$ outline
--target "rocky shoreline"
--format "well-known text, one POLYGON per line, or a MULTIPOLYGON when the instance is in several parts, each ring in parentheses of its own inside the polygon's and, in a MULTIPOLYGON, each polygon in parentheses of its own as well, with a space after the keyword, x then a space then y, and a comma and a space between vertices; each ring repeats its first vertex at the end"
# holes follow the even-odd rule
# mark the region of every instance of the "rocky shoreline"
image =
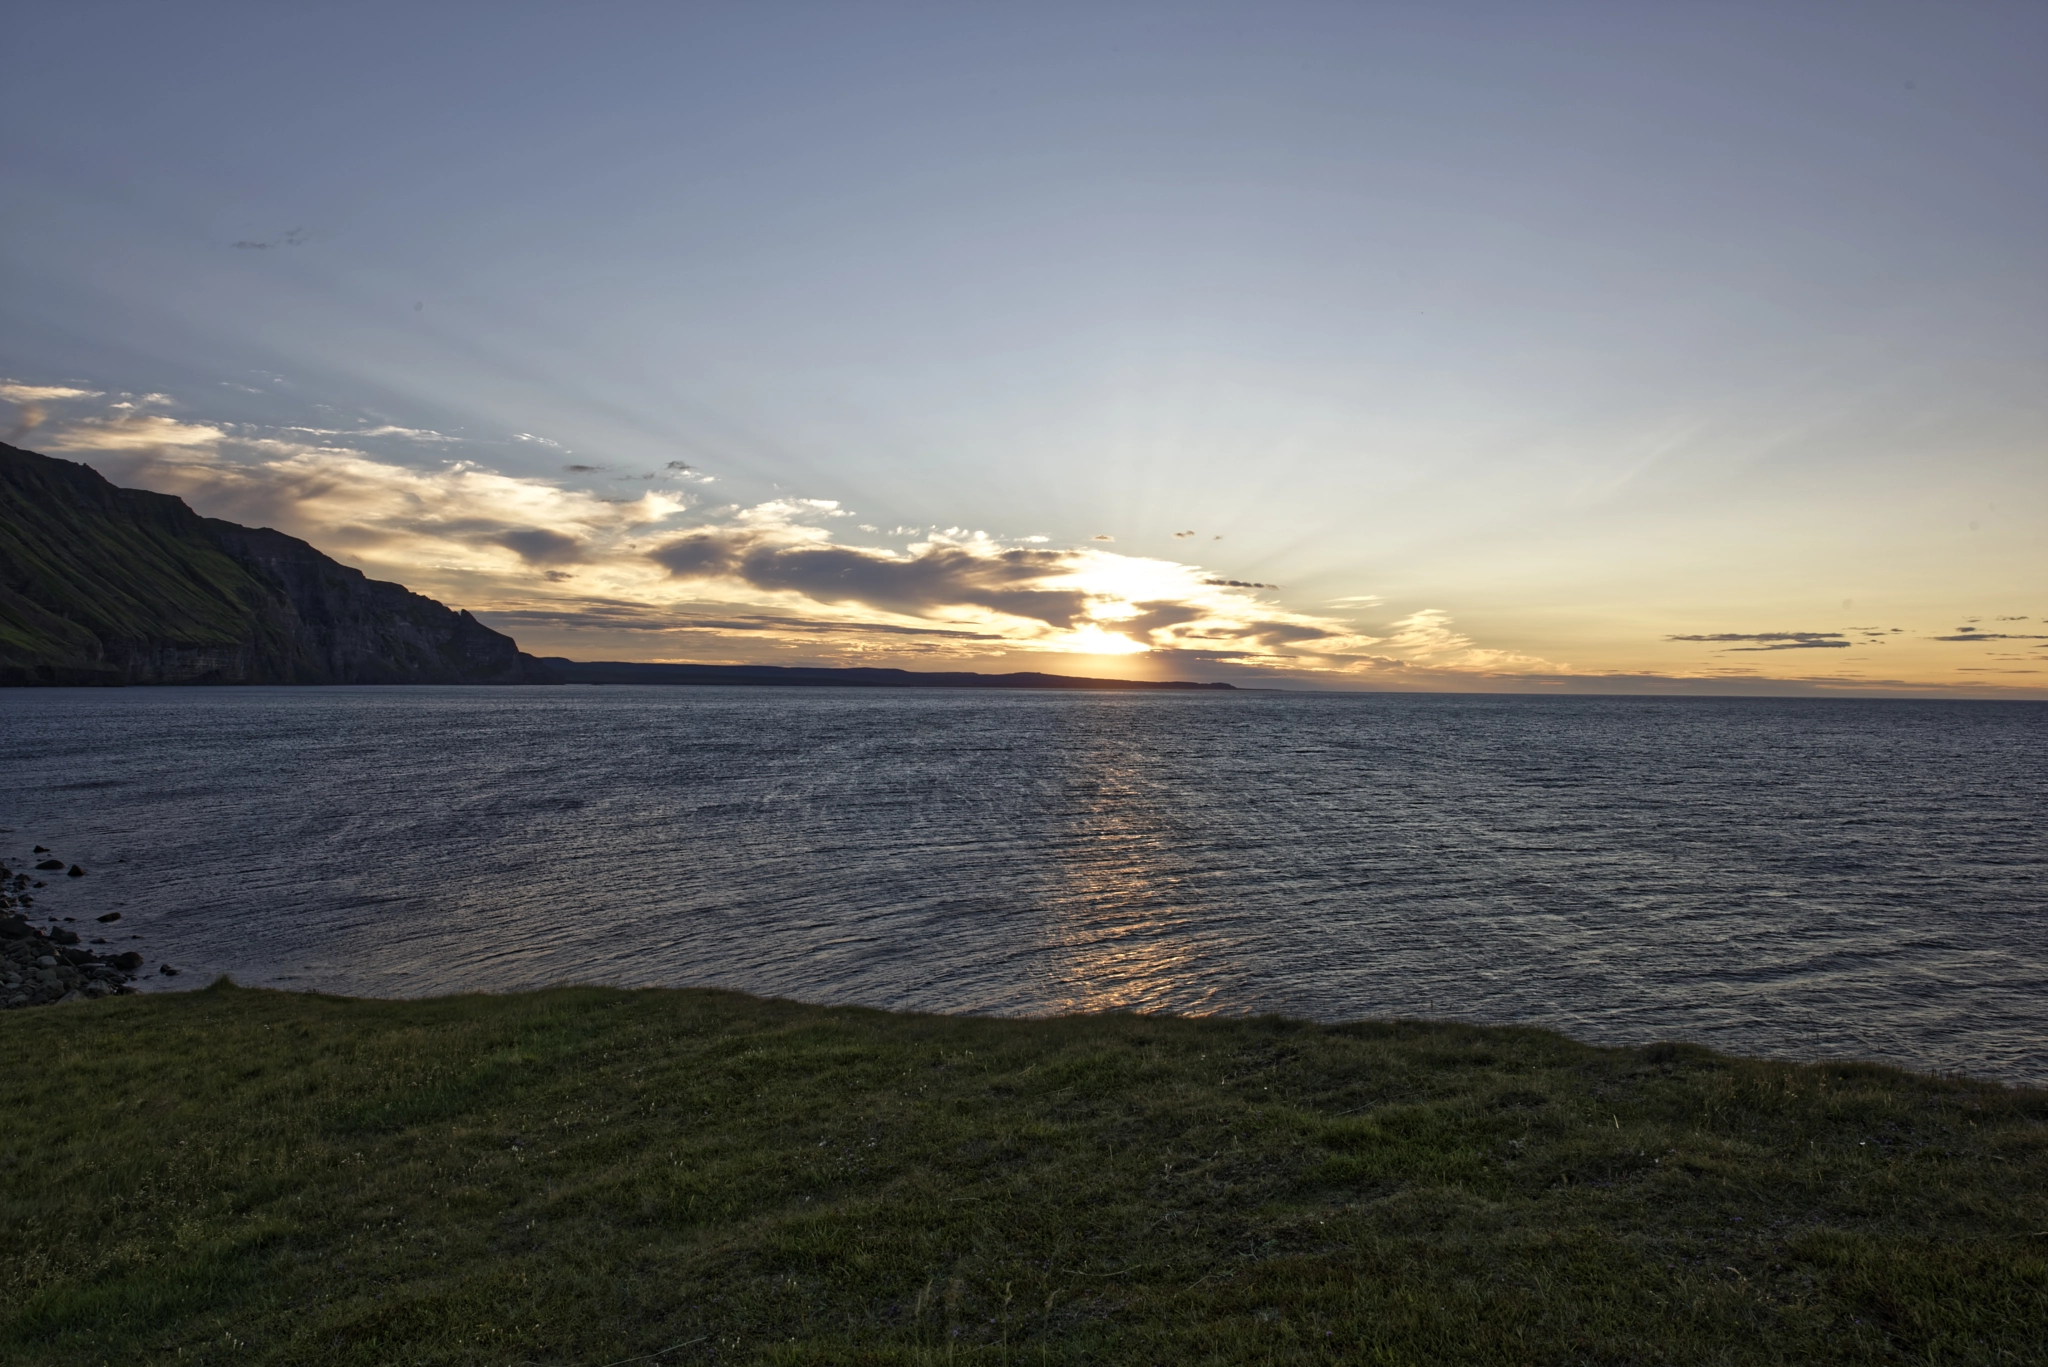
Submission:
MULTIPOLYGON (((39 928, 29 920, 36 902, 35 891, 48 885, 38 874, 82 878, 88 874, 82 866, 51 857, 47 848, 36 846, 32 870, 12 867, 15 861, 0 859, 0 1009, 13 1009, 136 993, 133 980, 146 961, 140 951, 103 952, 81 945, 81 935, 50 916, 48 928, 39 928)), ((122 919, 119 910, 97 916, 96 924, 110 925, 122 919)), ((169 977, 177 972, 166 963, 158 971, 169 977)), ((108 944, 104 937, 94 937, 92 945, 108 944)))

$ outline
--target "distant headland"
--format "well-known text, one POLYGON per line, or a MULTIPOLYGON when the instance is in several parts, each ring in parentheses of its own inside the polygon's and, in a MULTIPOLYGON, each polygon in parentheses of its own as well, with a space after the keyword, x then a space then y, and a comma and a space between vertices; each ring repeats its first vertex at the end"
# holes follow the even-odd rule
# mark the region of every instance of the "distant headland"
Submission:
POLYGON ((997 674, 910 671, 891 668, 856 667, 848 668, 622 662, 580 662, 549 656, 539 662, 564 683, 599 684, 826 686, 831 687, 1029 689, 1133 691, 1235 691, 1233 684, 1105 679, 1030 672, 997 674))
POLYGON ((286 534, 200 516, 175 496, 115 486, 91 467, 0 444, 0 686, 314 684, 639 684, 1147 691, 1233 691, 1230 684, 1093 679, 1040 673, 916 672, 896 669, 539 660, 471 616, 393 583, 376 581, 286 534))

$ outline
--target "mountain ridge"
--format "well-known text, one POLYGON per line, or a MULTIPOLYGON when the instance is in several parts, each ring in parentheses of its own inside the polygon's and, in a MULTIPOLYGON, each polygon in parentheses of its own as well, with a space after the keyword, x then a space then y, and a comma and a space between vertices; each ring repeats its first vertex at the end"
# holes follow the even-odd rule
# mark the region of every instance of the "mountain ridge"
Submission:
POLYGON ((513 641, 458 610, 336 562, 307 543, 278 531, 201 517, 175 496, 115 486, 92 468, 0 443, 0 685, 443 683, 553 683, 552 675, 513 641))

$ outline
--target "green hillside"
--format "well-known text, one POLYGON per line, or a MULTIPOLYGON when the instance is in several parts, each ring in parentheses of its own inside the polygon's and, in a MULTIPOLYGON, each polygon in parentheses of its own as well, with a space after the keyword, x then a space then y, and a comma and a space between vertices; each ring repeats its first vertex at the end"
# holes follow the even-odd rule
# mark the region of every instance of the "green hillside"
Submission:
POLYGON ((401 586, 373 581, 291 537, 198 516, 176 497, 114 486, 90 468, 0 444, 0 684, 444 682, 544 682, 546 672, 508 638, 401 586))
POLYGON ((64 682, 121 681, 107 648, 153 643, 175 650, 233 651, 247 644, 267 602, 266 588, 203 535, 199 518, 174 497, 115 487, 88 468, 0 445, 0 672, 55 670, 64 682))

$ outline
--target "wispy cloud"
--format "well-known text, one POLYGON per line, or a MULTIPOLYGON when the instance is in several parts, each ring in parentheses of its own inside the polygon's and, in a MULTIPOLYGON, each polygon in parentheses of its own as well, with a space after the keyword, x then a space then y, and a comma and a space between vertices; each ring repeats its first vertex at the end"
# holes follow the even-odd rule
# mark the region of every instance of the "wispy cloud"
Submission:
POLYGON ((1855 643, 1844 638, 1842 632, 1759 632, 1755 633, 1717 633, 1667 636, 1666 640, 1711 643, 1749 642, 1754 644, 1730 647, 1734 652, 1761 652, 1806 649, 1825 649, 1846 648, 1855 643))
POLYGON ((245 239, 237 240, 229 244, 233 249, 248 250, 268 250, 278 246, 297 247, 304 245, 309 240, 303 228, 291 228, 275 238, 264 240, 245 239))
POLYGON ((0 382, 0 398, 16 403, 31 403, 102 397, 103 391, 53 385, 34 385, 9 380, 0 382))
POLYGON ((103 391, 59 385, 39 385, 8 380, 0 382, 0 397, 13 405, 16 411, 15 418, 3 435, 9 443, 20 440, 42 425, 49 415, 49 404, 102 397, 103 391))
POLYGON ((419 429, 387 424, 369 427, 345 429, 293 426, 276 430, 306 435, 355 439, 368 438, 396 438, 423 444, 440 445, 459 443, 465 439, 426 429, 419 429))
POLYGON ((1424 609, 1392 622, 1392 630, 1382 643, 1402 659, 1440 669, 1557 674, 1570 673, 1570 668, 1527 654, 1481 647, 1453 626, 1452 614, 1440 609, 1424 609))
POLYGON ((1947 642, 1978 642, 2024 640, 2048 640, 2048 635, 2040 634, 2015 634, 1983 632, 1967 629, 1957 634, 1934 636, 1933 640, 1947 642))
POLYGON ((146 452, 169 447, 201 448, 214 446, 228 436, 223 428, 206 424, 186 423, 160 414, 135 414, 75 422, 53 434, 45 443, 50 449, 62 451, 146 452))

